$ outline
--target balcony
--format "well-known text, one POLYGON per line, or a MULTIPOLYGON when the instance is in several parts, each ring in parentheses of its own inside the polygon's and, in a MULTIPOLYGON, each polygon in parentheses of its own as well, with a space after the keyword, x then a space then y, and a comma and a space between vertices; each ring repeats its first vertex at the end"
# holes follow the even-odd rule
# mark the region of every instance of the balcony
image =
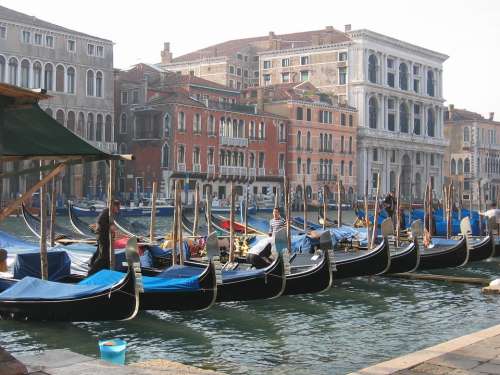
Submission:
POLYGON ((243 138, 227 137, 222 136, 221 138, 220 136, 220 144, 224 146, 248 147, 248 140, 247 138, 243 138))
POLYGON ((88 142, 93 146, 103 151, 110 153, 116 153, 117 151, 117 143, 111 142, 106 142, 90 141, 86 141, 88 142))
POLYGON ((216 137, 216 135, 217 135, 215 131, 208 131, 207 134, 208 137, 216 137))
POLYGON ((285 169, 279 169, 279 175, 281 176, 285 176, 285 169))
POLYGON ((266 171, 265 168, 259 168, 258 171, 258 175, 260 176, 264 176, 266 175, 266 171))
POLYGON ((336 182, 337 180, 335 175, 327 175, 319 174, 316 176, 316 180, 319 181, 323 181, 336 182))
POLYGON ((215 165, 211 164, 209 164, 208 167, 208 174, 215 175, 216 170, 215 165))
POLYGON ((186 172, 186 164, 184 163, 178 163, 177 166, 177 171, 182 172, 186 172))
POLYGON ((255 177, 256 175, 256 168, 249 168, 249 176, 255 177))
POLYGON ((220 166, 220 173, 221 175, 230 176, 235 176, 246 177, 246 167, 230 166, 220 166))
POLYGON ((194 164, 193 167, 193 172, 200 173, 201 171, 201 165, 199 164, 194 164))

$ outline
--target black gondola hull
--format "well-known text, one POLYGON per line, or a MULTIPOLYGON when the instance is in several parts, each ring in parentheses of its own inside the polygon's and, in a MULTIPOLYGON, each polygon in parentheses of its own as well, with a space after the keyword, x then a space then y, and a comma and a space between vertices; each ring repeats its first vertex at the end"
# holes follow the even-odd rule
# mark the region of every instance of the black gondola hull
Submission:
POLYGON ((386 274, 397 273, 402 273, 415 271, 418 267, 420 262, 420 253, 417 241, 409 243, 409 245, 400 251, 391 254, 391 263, 389 268, 386 274))
POLYGON ((292 295, 323 292, 331 287, 333 278, 331 268, 331 262, 328 255, 328 252, 325 252, 321 262, 315 266, 306 270, 288 275, 286 275, 286 286, 283 295, 292 295))
POLYGON ((495 251, 495 247, 493 243, 493 240, 491 236, 487 236, 487 237, 483 239, 478 242, 471 245, 469 251, 469 261, 479 261, 487 259, 494 255, 495 251))
POLYGON ((442 249, 439 247, 431 250, 425 249, 421 251, 420 264, 418 268, 420 270, 424 270, 440 268, 457 267, 465 265, 468 261, 469 253, 467 247, 465 238, 462 237, 454 246, 443 247, 442 249))

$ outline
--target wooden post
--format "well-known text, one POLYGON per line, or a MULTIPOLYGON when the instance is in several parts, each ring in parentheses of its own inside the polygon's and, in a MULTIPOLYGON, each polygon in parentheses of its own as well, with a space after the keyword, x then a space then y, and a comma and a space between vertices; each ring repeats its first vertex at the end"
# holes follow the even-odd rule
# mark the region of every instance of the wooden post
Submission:
POLYGON ((155 241, 156 213, 157 188, 157 182, 153 180, 152 185, 152 196, 151 207, 150 228, 150 240, 149 238, 150 243, 154 243, 155 241))
POLYGON ((338 195, 337 203, 337 207, 338 211, 337 210, 338 215, 337 219, 338 223, 337 226, 340 228, 342 225, 342 182, 339 178, 337 185, 338 195))
POLYGON ((285 195, 285 217, 286 221, 287 241, 287 247, 290 254, 291 252, 291 222, 290 218, 291 214, 291 205, 290 186, 287 178, 285 177, 284 185, 285 195))
POLYGON ((396 246, 399 246, 400 235, 401 217, 399 213, 400 209, 401 191, 401 174, 399 173, 397 177, 396 188, 396 233, 396 246))
POLYGON ((304 232, 307 232, 307 202, 306 185, 306 181, 305 172, 304 170, 303 177, 303 184, 302 182, 303 188, 303 222, 304 220, 303 226, 304 232))
MULTIPOLYGON (((482 198, 481 181, 482 180, 478 179, 478 212, 481 212, 482 208, 482 198)), ((483 228, 481 215, 479 215, 479 232, 481 236, 483 233, 483 228)))
MULTIPOLYGON (((113 201, 114 184, 115 176, 115 160, 109 160, 109 166, 110 170, 109 177, 108 203, 109 215, 109 227, 111 229, 114 224, 113 201)), ((115 266, 114 240, 113 232, 110 230, 109 236, 110 262, 110 269, 114 270, 115 266)))
POLYGON ((207 188, 206 203, 206 218, 207 222, 208 234, 212 233, 212 226, 211 217, 212 197, 212 187, 210 184, 207 188))
POLYGON ((244 209, 244 227, 245 225, 244 232, 245 236, 249 235, 248 234, 248 212, 249 196, 249 192, 248 194, 249 187, 248 182, 245 188, 245 192, 244 209))
POLYGON ((177 244, 178 242, 178 222, 177 224, 178 217, 177 212, 179 208, 179 204, 178 200, 179 196, 178 189, 179 191, 179 182, 177 179, 174 184, 174 211, 172 229, 172 265, 176 265, 177 244))
POLYGON ((234 259, 234 224, 235 198, 234 183, 235 182, 231 181, 230 190, 230 216, 229 218, 230 222, 230 226, 229 253, 229 262, 232 262, 234 259))
POLYGON ((374 221, 373 225, 372 236, 370 244, 370 249, 372 249, 375 243, 376 238, 377 234, 377 230, 378 212, 378 202, 380 187, 380 175, 381 174, 377 173, 377 183, 375 200, 374 209, 374 221))
POLYGON ((194 207, 194 216, 192 234, 194 236, 198 235, 199 217, 199 185, 197 182, 195 186, 194 207))
MULTIPOLYGON (((179 184, 179 188, 177 189, 178 199, 177 221, 177 227, 179 247, 179 263, 180 265, 184 265, 184 253, 182 223, 181 219, 182 209, 182 201, 181 194, 180 181, 179 184)), ((186 181, 183 182, 186 183, 186 181)))
MULTIPOLYGON (((48 280, 48 268, 47 245, 47 224, 46 220, 47 218, 46 195, 46 186, 47 185, 43 184, 40 189, 40 200, 40 239, 39 243, 40 247, 41 275, 42 280, 48 280)), ((43 172, 40 172, 40 179, 43 180, 43 172)), ((44 163, 43 161, 40 161, 40 167, 43 167, 44 163)))
POLYGON ((324 231, 326 229, 327 211, 327 187, 325 184, 323 187, 323 222, 322 227, 324 231))
POLYGON ((408 225, 411 225, 412 219, 412 215, 413 207, 412 209, 413 199, 413 176, 411 176, 410 179, 410 187, 409 206, 409 218, 408 225))
POLYGON ((52 180, 51 193, 51 201, 50 222, 50 246, 54 248, 55 242, 55 236, 54 229, 56 218, 56 181, 55 176, 52 180))
POLYGON ((367 228, 367 233, 369 233, 369 222, 368 203, 368 185, 369 183, 368 178, 365 182, 365 190, 364 201, 365 219, 365 225, 367 228))

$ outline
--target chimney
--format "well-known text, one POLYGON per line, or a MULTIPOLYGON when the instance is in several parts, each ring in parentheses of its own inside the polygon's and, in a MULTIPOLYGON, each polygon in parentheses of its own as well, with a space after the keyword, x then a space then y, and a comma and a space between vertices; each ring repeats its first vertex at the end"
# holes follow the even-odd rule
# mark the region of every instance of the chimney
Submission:
POLYGON ((268 49, 273 50, 279 49, 279 44, 275 34, 273 31, 270 31, 268 37, 268 49))
POLYGON ((264 94, 263 87, 258 87, 257 90, 257 103, 256 107, 257 113, 261 113, 264 112, 264 94))
POLYGON ((334 27, 332 26, 326 26, 325 29, 327 31, 333 31, 334 29, 334 27))
POLYGON ((494 120, 494 112, 490 112, 489 115, 489 120, 492 121, 494 120))
POLYGON ((346 33, 351 31, 351 24, 346 24, 345 27, 345 31, 346 33))
POLYGON ((161 52, 161 60, 162 64, 168 64, 172 62, 172 54, 170 50, 170 43, 165 41, 163 50, 161 52))
POLYGON ((449 104, 448 108, 451 113, 454 109, 454 104, 449 104))

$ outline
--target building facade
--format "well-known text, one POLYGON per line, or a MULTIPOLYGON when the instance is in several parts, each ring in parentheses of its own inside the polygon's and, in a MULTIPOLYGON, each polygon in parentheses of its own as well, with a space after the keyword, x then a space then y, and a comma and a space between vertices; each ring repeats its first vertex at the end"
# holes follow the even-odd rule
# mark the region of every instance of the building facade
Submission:
POLYGON ((321 200, 325 185, 331 198, 337 191, 337 180, 342 181, 346 195, 346 199, 350 200, 354 199, 356 190, 356 151, 357 113, 354 108, 333 103, 330 97, 320 93, 318 89, 309 82, 302 83, 287 83, 256 88, 248 89, 243 92, 244 101, 255 104, 264 111, 280 115, 289 119, 287 139, 288 145, 286 174, 297 199, 302 201, 304 178, 305 182, 306 195, 309 200, 321 200))
POLYGON ((488 119, 477 113, 461 109, 457 109, 451 104, 445 114, 445 135, 450 143, 445 155, 444 174, 451 179, 455 185, 457 190, 462 193, 462 199, 466 204, 472 200, 477 204, 479 195, 479 184, 481 184, 482 201, 498 201, 500 189, 500 122, 494 120, 494 113, 489 113, 488 119))
MULTIPOLYGON (((51 98, 40 103, 41 107, 63 125, 101 149, 112 152, 116 151, 114 136, 113 45, 111 41, 71 30, 4 7, 0 7, 0 81, 14 85, 32 89, 45 89, 51 98)), ((65 198, 102 195, 106 190, 106 169, 103 162, 67 168, 62 179, 59 183, 65 198)), ((11 199, 31 185, 39 176, 22 176, 3 180, 2 199, 11 199)), ((4 169, 11 170, 17 168, 15 163, 7 163, 4 169)))
POLYGON ((119 189, 126 200, 150 195, 153 180, 160 181, 160 194, 166 197, 172 196, 175 181, 180 180, 184 187, 184 202, 192 203, 195 182, 201 183, 205 195, 210 185, 214 195, 221 200, 227 200, 230 181, 234 181, 238 194, 242 196, 243 188, 247 183, 251 183, 254 195, 265 195, 274 191, 282 184, 285 169, 287 120, 281 116, 264 113, 256 113, 255 107, 241 104, 239 91, 193 76, 167 72, 153 71, 154 67, 140 64, 131 70, 117 73, 117 91, 122 99, 115 115, 120 118, 120 130, 116 133, 120 151, 133 153, 136 157, 135 161, 126 163, 120 174, 119 189))

